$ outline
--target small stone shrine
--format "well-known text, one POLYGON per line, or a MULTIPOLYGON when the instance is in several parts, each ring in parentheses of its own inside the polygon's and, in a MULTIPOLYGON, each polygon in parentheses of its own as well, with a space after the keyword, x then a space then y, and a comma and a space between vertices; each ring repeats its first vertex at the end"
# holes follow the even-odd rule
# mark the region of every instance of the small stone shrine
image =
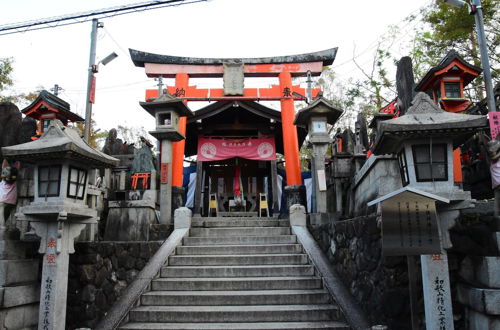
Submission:
POLYGON ((38 140, 1 149, 6 158, 35 163, 34 186, 34 201, 20 209, 20 213, 16 214, 19 221, 29 221, 36 234, 41 238, 39 253, 44 254, 43 261, 38 329, 65 329, 69 254, 74 253, 73 241, 88 224, 95 223, 97 219, 97 211, 86 206, 86 200, 89 171, 96 167, 111 167, 118 164, 118 160, 93 149, 84 141, 80 137, 77 131, 64 126, 59 120, 52 120, 45 132, 38 140))

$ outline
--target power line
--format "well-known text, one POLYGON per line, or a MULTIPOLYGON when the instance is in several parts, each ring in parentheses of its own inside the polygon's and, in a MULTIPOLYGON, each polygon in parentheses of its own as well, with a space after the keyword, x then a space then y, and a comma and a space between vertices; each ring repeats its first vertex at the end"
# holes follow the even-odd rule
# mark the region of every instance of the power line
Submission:
POLYGON ((209 0, 157 0, 151 1, 113 7, 92 11, 83 12, 66 15, 51 17, 38 20, 34 20, 16 23, 12 23, 4 25, 0 25, 0 35, 6 35, 30 31, 57 27, 81 23, 89 21, 94 18, 101 19, 138 12, 155 9, 182 5, 208 1, 209 0))

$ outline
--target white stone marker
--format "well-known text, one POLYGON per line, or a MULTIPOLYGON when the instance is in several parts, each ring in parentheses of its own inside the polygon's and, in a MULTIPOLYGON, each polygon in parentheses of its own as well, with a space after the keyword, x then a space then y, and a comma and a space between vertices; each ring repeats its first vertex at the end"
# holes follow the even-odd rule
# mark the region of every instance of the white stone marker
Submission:
POLYGON ((448 261, 446 253, 443 254, 425 255, 421 255, 422 277, 424 296, 426 330, 454 330, 449 276, 448 261))

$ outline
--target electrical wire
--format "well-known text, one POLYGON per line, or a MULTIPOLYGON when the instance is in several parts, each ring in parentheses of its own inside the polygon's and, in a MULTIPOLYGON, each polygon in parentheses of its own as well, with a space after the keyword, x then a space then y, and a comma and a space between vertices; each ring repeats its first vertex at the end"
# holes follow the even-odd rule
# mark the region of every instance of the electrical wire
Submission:
POLYGON ((82 23, 89 21, 94 18, 100 19, 118 16, 137 12, 168 7, 178 6, 209 1, 207 0, 156 0, 154 1, 150 1, 131 4, 101 9, 100 10, 83 12, 66 15, 51 17, 38 20, 33 20, 22 22, 0 25, 0 35, 6 35, 50 28, 82 23))

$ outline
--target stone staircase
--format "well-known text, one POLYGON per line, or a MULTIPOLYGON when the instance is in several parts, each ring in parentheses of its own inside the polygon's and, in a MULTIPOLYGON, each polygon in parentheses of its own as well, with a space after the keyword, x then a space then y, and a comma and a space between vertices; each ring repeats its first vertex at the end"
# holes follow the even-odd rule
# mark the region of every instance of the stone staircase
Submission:
POLYGON ((141 296, 140 305, 130 310, 127 323, 121 326, 122 330, 176 329, 349 329, 338 306, 333 303, 330 295, 317 275, 307 256, 291 231, 288 221, 274 218, 260 218, 240 217, 198 218, 194 217, 189 237, 184 238, 182 246, 177 247, 175 255, 169 257, 168 264, 163 267, 159 278, 152 281, 151 290, 141 296))

